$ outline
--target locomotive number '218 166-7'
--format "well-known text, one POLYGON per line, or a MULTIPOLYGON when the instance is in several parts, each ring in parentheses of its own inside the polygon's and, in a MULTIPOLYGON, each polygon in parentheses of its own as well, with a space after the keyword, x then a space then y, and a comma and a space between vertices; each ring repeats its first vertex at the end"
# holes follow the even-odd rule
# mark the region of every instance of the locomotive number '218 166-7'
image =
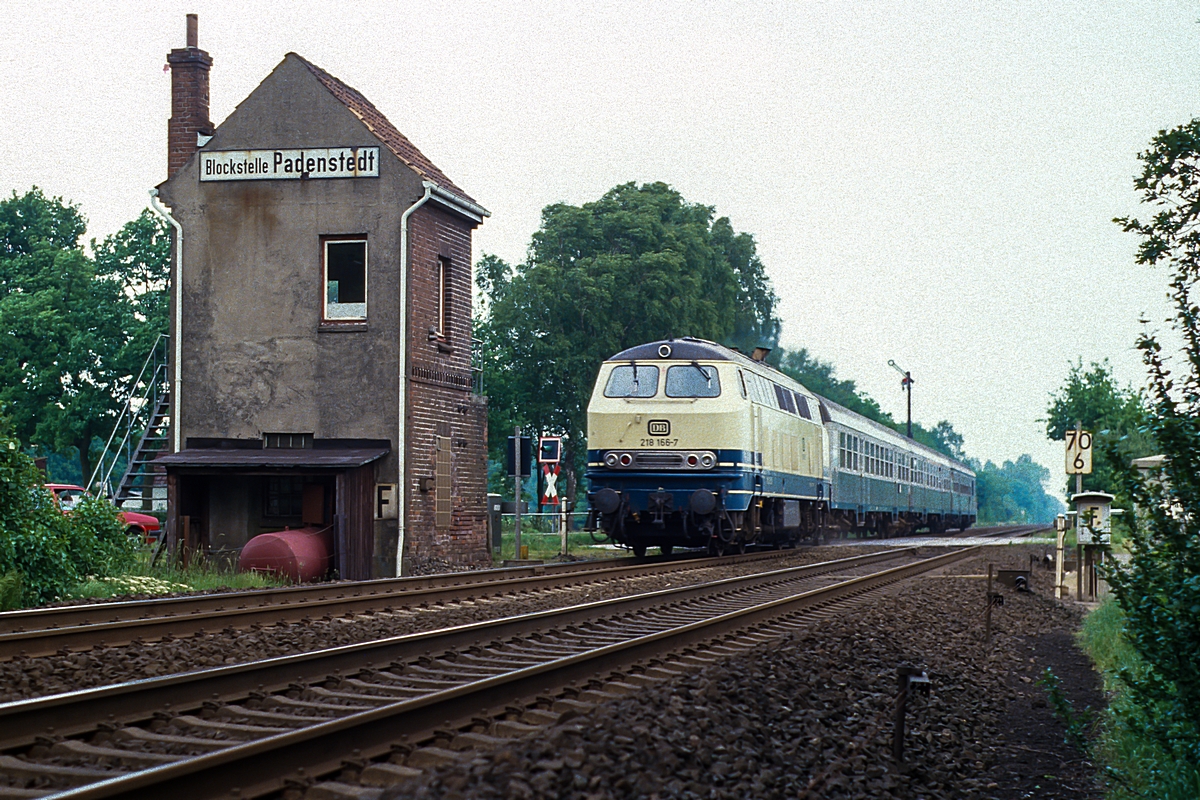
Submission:
POLYGON ((639 447, 674 447, 678 446, 679 438, 665 439, 667 438, 644 438, 639 440, 639 447))

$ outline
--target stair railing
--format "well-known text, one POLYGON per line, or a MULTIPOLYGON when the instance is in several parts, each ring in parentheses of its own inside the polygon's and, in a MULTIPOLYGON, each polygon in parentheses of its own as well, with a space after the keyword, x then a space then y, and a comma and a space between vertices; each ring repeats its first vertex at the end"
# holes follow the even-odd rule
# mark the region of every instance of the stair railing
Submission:
POLYGON ((169 336, 165 334, 160 334, 151 349, 136 379, 131 383, 127 398, 87 484, 87 488, 95 488, 99 482, 108 496, 109 480, 120 456, 125 450, 127 465, 133 461, 130 447, 135 431, 149 423, 159 404, 160 389, 165 381, 169 336), (144 390, 139 394, 138 390, 144 383, 144 390), (144 419, 147 412, 151 415, 148 419, 144 419), (97 481, 102 471, 104 476, 97 481))

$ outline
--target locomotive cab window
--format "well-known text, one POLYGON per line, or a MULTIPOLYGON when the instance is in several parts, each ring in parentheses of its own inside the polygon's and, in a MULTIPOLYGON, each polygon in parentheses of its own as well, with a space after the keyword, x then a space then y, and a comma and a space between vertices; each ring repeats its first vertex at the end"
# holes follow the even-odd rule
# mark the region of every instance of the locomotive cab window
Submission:
POLYGON ((794 398, 797 411, 799 415, 806 419, 812 420, 812 416, 806 398, 798 393, 794 393, 794 398))
POLYGON ((794 402, 794 399, 791 392, 776 384, 774 387, 778 406, 780 410, 783 410, 793 414, 797 413, 794 402))
POLYGON ((694 364, 676 365, 667 368, 665 387, 666 395, 673 398, 716 397, 720 395, 720 382, 716 367, 694 364))
POLYGON ((604 396, 611 398, 633 397, 638 398, 647 398, 655 396, 658 390, 659 370, 657 366, 646 366, 630 364, 618 366, 614 368, 605 387, 604 396))
POLYGON ((323 269, 324 291, 323 320, 330 322, 365 321, 367 317, 367 241, 362 238, 328 238, 323 240, 323 269))

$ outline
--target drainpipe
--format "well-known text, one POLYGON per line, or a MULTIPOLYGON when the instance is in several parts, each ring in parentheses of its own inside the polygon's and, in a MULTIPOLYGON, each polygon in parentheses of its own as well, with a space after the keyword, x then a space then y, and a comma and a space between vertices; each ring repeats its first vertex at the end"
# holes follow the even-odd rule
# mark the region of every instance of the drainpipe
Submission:
POLYGON ((399 349, 398 402, 398 449, 399 473, 397 486, 398 538, 396 557, 396 576, 402 576, 402 560, 406 531, 406 500, 407 496, 406 467, 407 334, 408 328, 407 307, 408 237, 408 221, 413 212, 430 200, 437 186, 429 181, 423 181, 424 194, 402 214, 400 237, 400 260, 399 349))
POLYGON ((181 432, 180 415, 181 393, 181 368, 182 314, 181 310, 183 289, 182 280, 182 252, 184 236, 180 223, 172 217, 170 212, 158 199, 159 191, 155 188, 149 190, 150 202, 154 211, 174 228, 176 235, 174 252, 175 264, 173 279, 175 290, 174 328, 172 364, 173 368, 173 380, 171 388, 172 452, 177 453, 181 451, 181 432))

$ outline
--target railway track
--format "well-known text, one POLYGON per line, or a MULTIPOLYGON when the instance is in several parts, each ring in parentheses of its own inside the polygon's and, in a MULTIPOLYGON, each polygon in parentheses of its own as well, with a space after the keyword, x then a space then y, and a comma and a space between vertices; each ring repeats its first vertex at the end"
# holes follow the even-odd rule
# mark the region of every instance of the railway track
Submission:
MULTIPOLYGON (((716 559, 700 557, 625 558, 528 566, 428 576, 288 587, 273 589, 24 610, 0 613, 0 662, 22 657, 39 657, 106 646, 119 646, 225 630, 338 617, 429 604, 447 603, 593 583, 597 584, 680 571, 703 569, 717 565, 768 562, 785 557, 789 551, 767 551, 716 559)), ((969 531, 957 536, 1022 535, 1039 529, 1035 526, 1020 528, 986 528, 969 531)))
POLYGON ((842 602, 959 559, 974 547, 923 560, 908 548, 734 578, 311 653, 85 691, 0 706, 0 771, 9 787, 0 786, 0 797, 37 797, 55 793, 64 798, 262 796, 286 787, 308 789, 330 774, 342 789, 325 788, 323 796, 355 796, 347 780, 378 786, 414 775, 474 739, 494 739, 562 718, 593 695, 636 692, 641 684, 761 643, 805 622, 815 609, 842 602), (572 697, 546 697, 548 688, 591 680, 597 685, 572 697), (483 718, 481 709, 507 708, 499 720, 483 718), (647 666, 672 651, 667 668, 647 666))
POLYGON ((285 588, 26 610, 0 613, 0 661, 73 651, 210 632, 390 610, 400 606, 445 603, 592 583, 603 583, 672 572, 710 568, 717 565, 768 562, 786 557, 790 551, 767 551, 717 560, 706 558, 613 559, 541 565, 417 577, 290 587, 285 588))

